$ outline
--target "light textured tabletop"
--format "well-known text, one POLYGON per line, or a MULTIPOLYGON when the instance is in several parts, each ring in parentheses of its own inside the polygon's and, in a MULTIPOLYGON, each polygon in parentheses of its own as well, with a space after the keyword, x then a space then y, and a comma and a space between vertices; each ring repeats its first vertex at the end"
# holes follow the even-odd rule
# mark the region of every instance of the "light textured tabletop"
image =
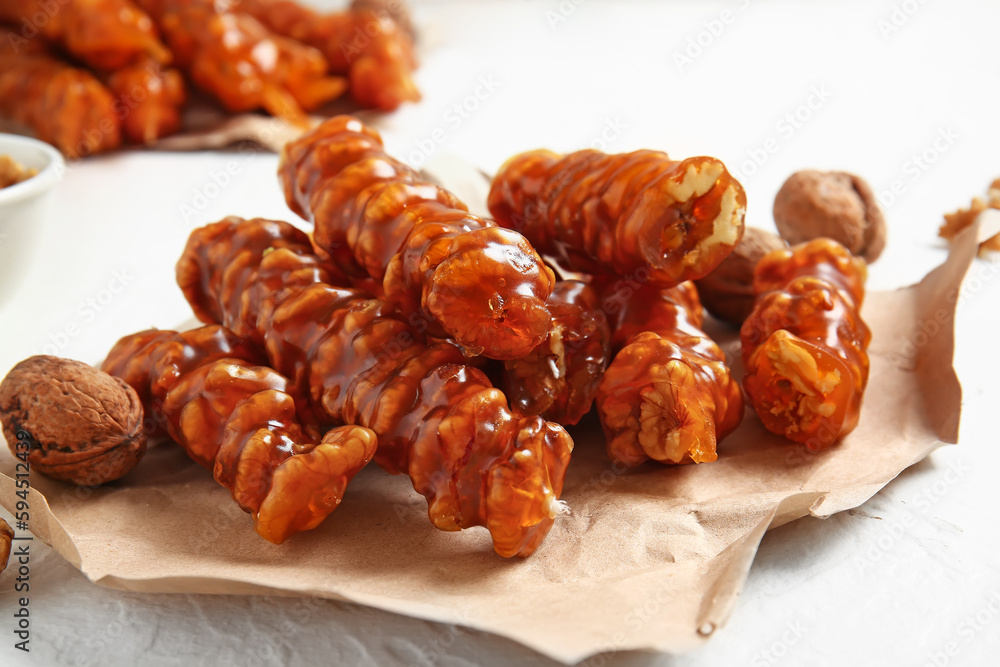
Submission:
MULTIPOLYGON (((390 151, 418 166, 449 153, 490 172, 514 152, 543 146, 562 151, 590 146, 616 153, 647 146, 679 155, 717 155, 739 175, 748 193, 748 224, 772 228, 771 201, 784 179, 798 168, 844 169, 864 176, 881 195, 890 227, 888 249, 870 271, 870 288, 889 289, 914 283, 943 260, 947 249, 935 236, 943 213, 965 205, 999 175, 1000 133, 997 129, 1000 4, 987 1, 767 2, 763 1, 626 3, 541 0, 526 2, 436 2, 418 5, 423 101, 376 120, 390 151)), ((985 665, 1000 652, 1000 531, 996 517, 996 406, 1000 401, 996 342, 1000 327, 1000 264, 977 260, 959 302, 956 364, 964 389, 961 441, 906 471, 859 509, 824 520, 802 519, 766 534, 733 617, 704 648, 683 656, 628 654, 597 656, 589 665, 985 665)), ((276 155, 260 152, 157 153, 128 151, 72 165, 56 193, 41 252, 29 269, 19 290, 0 310, 0 373, 30 354, 48 353, 97 362, 120 336, 149 326, 172 327, 191 317, 173 278, 173 266, 191 228, 229 214, 293 219, 275 182, 276 155)), ((0 665, 188 665, 549 665, 551 661, 503 638, 337 602, 259 597, 136 594, 96 587, 59 556, 36 542, 31 562, 31 653, 13 650, 13 574, 0 575, 0 665)))

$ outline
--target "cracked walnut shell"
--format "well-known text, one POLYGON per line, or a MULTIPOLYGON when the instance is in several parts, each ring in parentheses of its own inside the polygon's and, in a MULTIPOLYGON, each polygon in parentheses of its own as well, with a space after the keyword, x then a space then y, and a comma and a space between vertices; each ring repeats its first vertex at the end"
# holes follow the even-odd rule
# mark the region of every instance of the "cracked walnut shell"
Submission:
POLYGON ((803 170, 795 173, 786 180, 776 196, 773 209, 775 224, 781 236, 792 245, 823 237, 830 238, 845 246, 853 255, 862 257, 868 263, 876 261, 883 251, 886 240, 886 223, 874 193, 864 179, 846 172, 823 172, 812 170, 803 170))
POLYGON ((3 432, 12 453, 24 455, 22 442, 28 441, 28 463, 33 470, 52 478, 82 485, 97 485, 120 478, 135 466, 145 452, 146 438, 143 429, 143 410, 136 392, 124 382, 81 362, 45 355, 31 357, 17 364, 0 383, 0 420, 3 424, 3 432))

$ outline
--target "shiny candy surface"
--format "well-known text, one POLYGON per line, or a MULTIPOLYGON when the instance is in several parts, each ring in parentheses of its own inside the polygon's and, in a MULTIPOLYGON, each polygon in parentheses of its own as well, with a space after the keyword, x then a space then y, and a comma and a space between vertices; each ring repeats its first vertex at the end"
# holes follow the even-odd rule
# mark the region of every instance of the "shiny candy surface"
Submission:
POLYGON ((416 65, 411 38, 387 12, 352 8, 345 11, 323 14, 291 0, 241 0, 238 10, 248 13, 275 32, 316 48, 326 57, 331 72, 348 76, 351 94, 361 106, 388 111, 394 110, 404 102, 420 100, 420 95, 411 76, 416 65))
POLYGON ((829 447, 856 427, 869 372, 868 346, 872 335, 860 316, 866 273, 864 261, 854 258, 841 244, 822 238, 787 249, 773 251, 764 257, 757 266, 754 282, 757 298, 754 310, 741 329, 742 351, 746 373, 743 384, 760 419, 768 429, 815 450, 829 447))
POLYGON ((113 94, 89 71, 71 66, 52 56, 39 38, 25 42, 15 30, 0 27, 0 114, 32 128, 38 138, 54 145, 71 159, 116 149, 121 143, 121 123, 115 111, 116 100, 113 94))
POLYGON ((554 256, 564 268, 590 273, 610 272, 625 276, 648 270, 651 282, 667 287, 705 275, 721 261, 738 242, 743 232, 746 197, 742 187, 719 160, 709 157, 694 157, 679 161, 670 159, 664 152, 646 150, 614 155, 588 150, 562 155, 539 149, 514 156, 503 165, 493 180, 488 204, 499 225, 522 232, 540 252, 554 256))
POLYGON ((379 436, 375 460, 388 471, 408 474, 416 490, 427 498, 429 517, 436 527, 450 531, 485 525, 491 534, 496 552, 503 556, 528 555, 538 547, 562 507, 558 500, 573 443, 562 427, 539 418, 513 415, 502 392, 492 387, 483 372, 466 365, 462 351, 451 342, 426 343, 422 333, 398 314, 392 304, 355 289, 328 284, 335 272, 308 250, 306 235, 284 222, 229 218, 194 232, 178 265, 178 281, 201 319, 255 328, 253 339, 261 342, 273 367, 292 380, 293 394, 307 397, 308 408, 319 424, 346 423, 369 427, 379 436))
POLYGON ((341 95, 348 87, 345 78, 327 75, 327 62, 319 51, 273 32, 251 16, 240 11, 237 3, 217 3, 212 0, 139 0, 139 4, 152 16, 174 56, 176 65, 187 73, 195 85, 213 96, 229 111, 240 112, 263 108, 270 113, 302 126, 309 125, 306 113, 341 95))
POLYGON ((716 443, 733 431, 742 420, 743 402, 739 384, 733 379, 720 347, 700 329, 703 315, 693 284, 686 283, 666 289, 648 285, 641 286, 615 307, 608 307, 609 300, 616 298, 613 292, 605 296, 606 309, 616 313, 613 339, 617 352, 599 386, 597 403, 606 437, 609 456, 616 462, 632 466, 651 459, 666 463, 700 463, 717 460, 716 443))
POLYGON ((598 295, 592 287, 578 280, 558 281, 547 303, 551 316, 550 332, 539 346, 523 357, 505 362, 504 367, 505 388, 513 409, 520 414, 536 414, 565 425, 575 424, 589 411, 597 393, 597 388, 609 359, 610 347, 610 334, 607 319, 600 309, 598 295))
POLYGON ((341 116, 329 120, 284 148, 279 171, 289 206, 315 224, 315 244, 346 272, 382 281, 385 296, 407 316, 416 315, 428 335, 453 337, 470 355, 481 354, 494 359, 515 359, 531 351, 548 332, 550 316, 545 304, 555 282, 554 275, 523 236, 475 216, 451 193, 420 178, 413 169, 384 153, 379 135, 353 117, 341 116))
POLYGON ((360 426, 345 426, 329 430, 319 439, 299 420, 288 380, 269 367, 256 364, 259 354, 222 326, 212 325, 184 332, 146 331, 122 338, 113 348, 101 368, 123 379, 136 389, 157 426, 164 426, 169 434, 197 462, 213 471, 214 477, 253 518, 257 533, 271 542, 280 543, 297 532, 317 527, 339 504, 349 481, 373 457, 377 442, 374 433, 360 426))

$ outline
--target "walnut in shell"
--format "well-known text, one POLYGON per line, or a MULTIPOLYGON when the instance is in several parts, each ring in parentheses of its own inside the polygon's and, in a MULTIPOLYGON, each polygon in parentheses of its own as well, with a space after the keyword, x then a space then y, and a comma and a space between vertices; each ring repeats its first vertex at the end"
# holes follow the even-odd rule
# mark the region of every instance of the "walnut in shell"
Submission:
POLYGON ((134 467, 145 451, 146 439, 143 430, 143 408, 135 391, 123 381, 80 362, 52 356, 33 356, 17 364, 0 383, 0 418, 9 449, 17 455, 25 450, 16 448, 19 442, 28 442, 28 462, 32 470, 53 478, 83 485, 95 485, 118 479, 134 467))
POLYGON ((788 178, 776 196, 773 209, 774 220, 780 235, 792 245, 823 237, 828 237, 841 243, 856 256, 860 256, 870 263, 879 257, 885 246, 886 227, 882 211, 870 186, 858 176, 844 172, 823 172, 803 169, 788 178))
POLYGON ((746 227, 743 237, 734 249, 712 272, 695 282, 702 304, 713 315, 735 326, 740 326, 753 309, 755 297, 753 286, 753 278, 756 265, 763 256, 773 250, 785 247, 785 242, 777 235, 758 228, 746 227))

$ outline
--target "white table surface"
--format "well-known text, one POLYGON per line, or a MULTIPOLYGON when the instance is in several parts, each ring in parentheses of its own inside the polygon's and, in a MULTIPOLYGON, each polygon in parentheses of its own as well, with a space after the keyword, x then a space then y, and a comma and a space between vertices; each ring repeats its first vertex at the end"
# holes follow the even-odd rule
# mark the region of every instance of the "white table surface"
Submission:
MULTIPOLYGON (((615 153, 647 146, 680 155, 717 155, 739 173, 749 195, 748 224, 771 228, 772 197, 791 171, 809 167, 855 171, 883 192, 898 180, 896 200, 886 209, 890 230, 888 251, 871 269, 870 287, 885 290, 913 283, 944 259, 945 249, 935 236, 943 213, 966 203, 1000 173, 1000 132, 997 128, 1000 4, 988 1, 722 2, 605 3, 546 0, 484 3, 436 2, 419 5, 416 18, 423 35, 418 81, 425 99, 377 121, 391 152, 415 162, 449 153, 492 171, 513 152, 543 146, 563 151, 594 145, 615 153), (691 62, 677 65, 690 40, 706 44, 691 62), (454 104, 477 108, 459 115, 454 104)), ((995 515, 998 468, 996 355, 1000 320, 998 264, 978 261, 973 271, 978 280, 959 310, 957 367, 965 389, 960 446, 944 448, 910 469, 859 509, 821 521, 806 518, 766 534, 733 618, 703 649, 683 656, 624 654, 593 659, 591 665, 993 665, 1000 646, 1000 531, 995 515)), ((20 289, 0 311, 0 373, 31 354, 46 352, 96 362, 119 336, 150 326, 172 327, 191 317, 173 281, 173 266, 190 229, 228 214, 289 218, 275 179, 276 155, 215 152, 173 154, 126 152, 74 164, 59 187, 44 232, 44 249, 31 266, 20 289), (225 188, 213 188, 212 177, 235 159, 240 171, 225 188)), ((131 594, 95 586, 55 553, 35 542, 31 574, 31 654, 12 649, 14 596, 10 571, 0 577, 0 664, 117 665, 147 664, 550 665, 551 661, 504 638, 341 603, 312 601, 305 615, 295 600, 261 597, 131 594)))

